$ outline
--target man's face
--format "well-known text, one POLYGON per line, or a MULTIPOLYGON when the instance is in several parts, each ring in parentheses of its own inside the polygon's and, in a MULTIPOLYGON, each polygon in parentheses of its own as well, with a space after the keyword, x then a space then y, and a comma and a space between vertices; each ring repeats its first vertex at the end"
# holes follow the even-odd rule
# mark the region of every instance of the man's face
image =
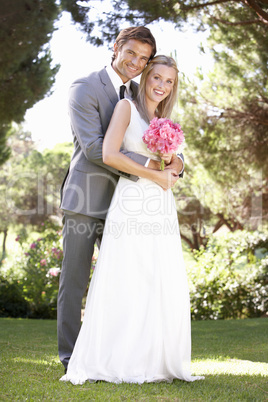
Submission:
POLYGON ((120 77, 124 83, 132 79, 141 74, 145 67, 148 62, 152 52, 152 48, 149 44, 141 42, 137 40, 132 39, 127 42, 119 49, 116 43, 114 45, 115 60, 114 60, 112 65, 114 69, 120 77))

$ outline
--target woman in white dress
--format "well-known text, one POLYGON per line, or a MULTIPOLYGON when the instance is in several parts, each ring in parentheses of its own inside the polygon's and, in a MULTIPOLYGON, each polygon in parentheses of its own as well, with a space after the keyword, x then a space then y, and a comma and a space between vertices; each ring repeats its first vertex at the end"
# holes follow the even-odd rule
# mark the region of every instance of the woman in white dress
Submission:
MULTIPOLYGON (((119 101, 116 107, 103 143, 103 158, 105 163, 125 172, 141 177, 136 183, 120 176, 106 220, 100 252, 88 293, 84 319, 66 374, 61 380, 79 384, 89 381, 102 380, 115 383, 127 382, 140 384, 145 382, 181 380, 192 381, 203 378, 192 376, 190 371, 191 349, 191 331, 189 294, 186 273, 183 258, 174 197, 170 188, 177 180, 176 172, 171 169, 155 171, 138 164, 120 152, 121 145, 127 149, 157 160, 159 157, 148 150, 142 139, 143 134, 153 117, 169 117, 175 102, 178 79, 178 71, 174 59, 164 56, 156 56, 148 65, 142 74, 138 98, 135 103, 126 99, 119 101)), ((167 164, 171 161, 172 155, 161 155, 167 164)))

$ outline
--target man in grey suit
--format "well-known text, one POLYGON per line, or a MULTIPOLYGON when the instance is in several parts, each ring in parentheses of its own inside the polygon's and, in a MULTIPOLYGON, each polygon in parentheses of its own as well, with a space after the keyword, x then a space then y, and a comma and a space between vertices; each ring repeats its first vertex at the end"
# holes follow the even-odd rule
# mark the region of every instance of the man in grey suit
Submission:
MULTIPOLYGON (((58 298, 58 346, 60 359, 66 369, 81 326, 81 304, 88 284, 94 245, 97 239, 101 237, 105 219, 118 178, 122 175, 137 182, 137 177, 116 170, 104 164, 102 158, 102 148, 103 138, 108 127, 115 106, 119 99, 123 97, 135 98, 139 86, 131 80, 141 74, 150 59, 154 57, 156 50, 155 40, 149 29, 142 27, 131 27, 120 32, 114 45, 114 52, 111 65, 98 72, 94 72, 87 77, 76 80, 72 85, 70 89, 69 109, 74 145, 74 151, 71 161, 69 170, 62 187, 62 196, 61 207, 64 212, 63 241, 63 248, 64 256, 60 278, 60 282, 58 298)), ((159 164, 141 155, 124 151, 125 154, 137 162, 154 169, 159 169, 159 164)), ((178 174, 182 171, 182 161, 178 158, 173 158, 172 167, 176 167, 178 174)))

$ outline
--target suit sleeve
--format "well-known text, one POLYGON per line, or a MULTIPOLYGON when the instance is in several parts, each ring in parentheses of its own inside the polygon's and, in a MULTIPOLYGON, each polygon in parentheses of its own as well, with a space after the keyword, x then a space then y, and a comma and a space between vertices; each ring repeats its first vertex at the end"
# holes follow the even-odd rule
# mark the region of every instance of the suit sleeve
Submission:
POLYGON ((180 158, 183 164, 183 167, 179 175, 180 178, 183 178, 184 172, 184 155, 181 153, 176 155, 178 156, 176 157, 180 158))
MULTIPOLYGON (((132 180, 137 181, 139 177, 122 172, 121 172, 103 163, 102 154, 102 148, 104 135, 107 127, 102 127, 102 121, 107 120, 107 117, 102 114, 110 112, 109 121, 112 115, 112 111, 110 105, 110 100, 103 98, 103 102, 109 102, 108 108, 100 107, 99 102, 102 100, 97 96, 95 86, 90 84, 85 79, 81 79, 74 82, 70 88, 69 109, 70 118, 73 132, 86 158, 91 162, 103 167, 112 172, 127 177, 132 180)), ((132 159, 142 165, 145 165, 147 158, 141 155, 131 152, 124 151, 125 154, 132 159)))

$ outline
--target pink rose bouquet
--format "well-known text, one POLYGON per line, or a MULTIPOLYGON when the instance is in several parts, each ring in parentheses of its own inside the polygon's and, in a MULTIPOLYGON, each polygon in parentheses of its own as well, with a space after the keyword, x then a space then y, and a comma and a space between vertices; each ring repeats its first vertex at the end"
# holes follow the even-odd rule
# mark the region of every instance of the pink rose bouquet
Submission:
MULTIPOLYGON (((144 133, 142 138, 144 142, 147 146, 149 150, 155 153, 159 152, 163 154, 166 153, 173 153, 179 149, 182 145, 184 141, 184 135, 180 125, 177 123, 173 123, 170 119, 164 118, 159 118, 155 117, 150 123, 149 127, 144 133)), ((165 161, 161 160, 161 170, 164 170, 164 162, 165 161)))

